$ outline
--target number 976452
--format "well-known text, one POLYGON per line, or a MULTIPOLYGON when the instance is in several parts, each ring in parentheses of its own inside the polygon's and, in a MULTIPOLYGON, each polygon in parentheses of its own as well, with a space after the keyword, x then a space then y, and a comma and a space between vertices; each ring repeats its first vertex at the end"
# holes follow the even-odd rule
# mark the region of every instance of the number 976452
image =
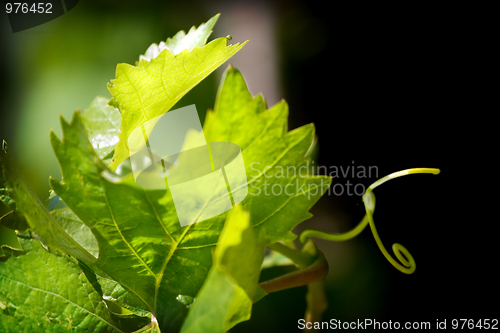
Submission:
POLYGON ((42 13, 52 14, 52 3, 34 3, 30 5, 31 4, 25 3, 6 3, 6 12, 7 14, 14 13, 33 13, 44 14, 42 13))
POLYGON ((498 319, 481 319, 477 320, 471 319, 453 319, 452 322, 452 329, 493 329, 498 330, 498 319))

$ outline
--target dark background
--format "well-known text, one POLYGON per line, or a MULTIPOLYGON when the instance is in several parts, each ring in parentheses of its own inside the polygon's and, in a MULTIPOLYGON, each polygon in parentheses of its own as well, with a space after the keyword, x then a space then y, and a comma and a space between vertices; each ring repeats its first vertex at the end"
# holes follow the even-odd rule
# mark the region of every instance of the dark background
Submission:
MULTIPOLYGON (((492 169, 481 167, 499 148, 483 151, 485 146, 499 141, 485 137, 488 123, 496 123, 484 101, 492 91, 486 84, 491 43, 480 37, 490 28, 488 18, 481 19, 487 10, 453 7, 368 7, 358 4, 350 8, 337 6, 328 7, 305 1, 265 2, 163 2, 81 1, 72 11, 45 25, 14 34, 10 31, 6 15, 2 12, 0 66, 2 75, 0 135, 6 139, 28 182, 43 199, 47 196, 49 175, 60 175, 48 142, 50 127, 58 131, 58 114, 63 113, 67 120, 76 108, 85 109, 97 93, 109 97, 105 83, 113 78, 117 62, 133 63, 149 45, 205 21, 217 12, 222 14, 218 22, 225 30, 214 32, 210 39, 231 34, 231 19, 224 11, 240 6, 255 14, 262 10, 273 23, 273 43, 277 60, 279 90, 290 106, 289 129, 314 122, 319 141, 318 164, 328 166, 377 166, 378 178, 399 170, 415 167, 441 168, 441 175, 414 175, 394 180, 376 189, 377 203, 375 218, 380 236, 389 252, 394 241, 403 244, 414 256, 418 266, 414 275, 406 275, 393 268, 380 252, 369 230, 346 243, 316 242, 328 257, 330 271, 325 284, 330 305, 323 318, 347 321, 369 318, 381 321, 431 321, 459 318, 498 318, 498 251, 495 246, 497 219, 483 216, 497 206, 485 202, 487 186, 493 188, 497 178, 479 179, 480 174, 492 169)), ((255 305, 252 319, 235 327, 231 332, 297 332, 297 320, 304 316, 306 291, 304 287, 269 295, 255 305)), ((334 232, 349 231, 363 218, 364 208, 360 196, 330 195, 322 198, 312 210, 315 216, 297 229, 314 228, 334 232)), ((200 114, 212 106, 222 71, 215 71, 181 101, 181 105, 196 104, 200 114)), ((333 179, 343 184, 348 180, 368 187, 376 178, 366 179, 333 179)), ((263 272, 263 280, 281 273, 286 269, 276 268, 263 272)), ((245 59, 235 58, 228 61, 245 72, 245 59)), ((241 42, 249 37, 233 35, 233 42, 241 42)), ((252 41, 239 53, 244 53, 252 46, 252 41)), ((260 91, 249 83, 252 93, 260 91)))

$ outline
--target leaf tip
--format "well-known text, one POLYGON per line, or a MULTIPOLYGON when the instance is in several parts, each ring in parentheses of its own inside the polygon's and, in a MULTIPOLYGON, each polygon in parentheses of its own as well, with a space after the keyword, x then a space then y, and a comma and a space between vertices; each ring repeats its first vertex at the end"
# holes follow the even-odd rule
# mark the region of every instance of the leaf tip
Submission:
POLYGON ((65 119, 62 113, 60 113, 59 116, 60 121, 61 125, 61 126, 63 129, 64 131, 65 126, 68 126, 69 125, 67 121, 65 119))
POLYGON ((53 148, 55 144, 61 144, 62 142, 58 137, 53 129, 51 129, 50 132, 50 140, 52 144, 53 148))
POLYGON ((311 123, 309 123, 305 125, 304 124, 304 128, 308 131, 313 133, 314 136, 315 134, 315 125, 312 121, 311 123))
POLYGON ((220 12, 216 14, 212 17, 205 23, 203 24, 211 23, 212 28, 213 27, 219 18, 221 14, 220 12))
POLYGON ((70 124, 70 126, 75 124, 81 122, 81 118, 80 117, 81 113, 81 109, 77 109, 73 114, 70 124))

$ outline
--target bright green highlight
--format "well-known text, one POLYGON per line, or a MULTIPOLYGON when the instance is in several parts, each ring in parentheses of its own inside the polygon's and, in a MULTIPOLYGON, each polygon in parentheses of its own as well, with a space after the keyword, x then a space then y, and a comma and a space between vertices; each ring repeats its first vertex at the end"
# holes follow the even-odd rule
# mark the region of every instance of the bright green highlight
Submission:
POLYGON ((402 176, 414 174, 439 174, 441 170, 432 168, 414 168, 396 172, 388 175, 371 184, 363 196, 363 202, 365 206, 366 214, 360 223, 353 229, 347 233, 339 234, 331 234, 316 230, 305 230, 300 236, 301 243, 304 244, 309 237, 314 237, 334 241, 345 241, 353 238, 362 232, 369 223, 370 228, 379 248, 387 260, 396 268, 400 271, 406 274, 412 274, 416 268, 416 264, 414 259, 408 250, 400 244, 396 243, 392 246, 393 251, 399 261, 398 263, 389 253, 384 246, 377 232, 373 218, 375 206, 375 196, 372 191, 377 187, 388 181, 402 176), (399 262, 403 264, 402 266, 399 262))
POLYGON ((192 29, 187 34, 179 33, 158 47, 152 46, 135 66, 123 63, 117 65, 116 72, 116 78, 107 85, 113 97, 109 104, 119 109, 122 116, 119 139, 114 149, 114 157, 109 166, 113 170, 129 156, 128 141, 133 131, 150 120, 167 112, 189 91, 241 49, 246 42, 228 45, 225 37, 219 38, 205 44, 218 15, 216 15, 206 23, 201 25, 198 29, 192 29))

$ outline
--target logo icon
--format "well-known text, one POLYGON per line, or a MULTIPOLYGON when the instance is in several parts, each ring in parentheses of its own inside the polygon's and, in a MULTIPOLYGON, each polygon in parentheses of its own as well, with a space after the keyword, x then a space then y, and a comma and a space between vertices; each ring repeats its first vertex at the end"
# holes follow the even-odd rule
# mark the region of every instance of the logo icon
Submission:
POLYGON ((244 200, 248 193, 246 171, 240 146, 230 142, 213 142, 207 143, 202 128, 195 105, 190 105, 179 109, 170 111, 161 116, 153 118, 133 130, 128 139, 131 165, 135 181, 138 186, 147 189, 165 189, 170 191, 180 223, 182 227, 211 218, 227 211, 244 200))

